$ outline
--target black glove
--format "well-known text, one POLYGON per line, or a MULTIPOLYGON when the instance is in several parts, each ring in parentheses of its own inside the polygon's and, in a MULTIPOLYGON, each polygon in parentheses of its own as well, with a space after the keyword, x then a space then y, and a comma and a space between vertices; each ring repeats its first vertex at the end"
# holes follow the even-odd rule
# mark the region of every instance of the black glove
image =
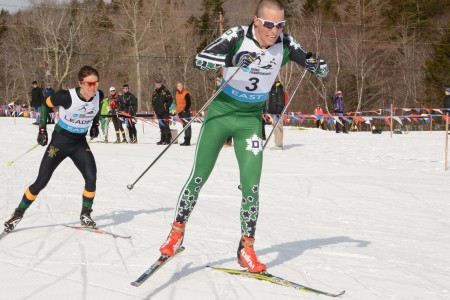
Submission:
POLYGON ((316 57, 316 55, 311 53, 312 52, 308 52, 306 55, 305 67, 312 73, 314 73, 318 65, 316 57))
POLYGON ((230 67, 240 67, 242 68, 247 67, 253 62, 254 62, 258 55, 254 52, 242 51, 236 54, 228 59, 229 60, 227 66, 230 67))
POLYGON ((90 129, 90 135, 91 139, 98 137, 99 133, 99 129, 98 128, 99 124, 98 123, 96 124, 93 123, 90 129))
POLYGON ((328 67, 324 60, 322 59, 318 56, 309 52, 306 55, 305 67, 312 73, 318 77, 326 77, 328 74, 328 67))
POLYGON ((46 146, 48 141, 48 135, 46 129, 46 127, 39 127, 39 134, 38 132, 37 142, 42 146, 46 146))

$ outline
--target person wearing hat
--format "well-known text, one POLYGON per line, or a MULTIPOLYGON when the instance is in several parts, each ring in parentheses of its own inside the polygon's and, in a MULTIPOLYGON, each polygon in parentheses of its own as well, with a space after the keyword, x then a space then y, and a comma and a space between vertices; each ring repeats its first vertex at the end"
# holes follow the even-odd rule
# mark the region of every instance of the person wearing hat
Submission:
MULTIPOLYGON (((337 92, 333 98, 334 102, 334 112, 340 116, 342 116, 342 115, 344 111, 344 102, 342 94, 342 91, 337 91, 337 92)), ((336 133, 340 133, 341 131, 344 133, 348 133, 344 123, 342 123, 342 124, 336 121, 336 133)), ((344 122, 342 118, 338 117, 341 122, 344 122)))
POLYGON ((36 120, 35 125, 39 125, 40 120, 40 116, 41 106, 44 101, 44 97, 43 93, 42 88, 38 87, 38 85, 37 81, 33 81, 32 83, 31 98, 31 102, 30 104, 33 108, 36 114, 36 120))
POLYGON ((124 103, 120 102, 119 95, 116 91, 115 87, 110 87, 109 91, 110 93, 109 98, 108 96, 109 101, 110 109, 109 115, 110 113, 112 115, 111 120, 113 123, 115 129, 116 137, 116 141, 113 143, 121 143, 120 136, 121 134, 122 136, 122 143, 127 143, 125 132, 122 125, 122 121, 119 118, 119 111, 123 111, 123 104, 124 103))
POLYGON ((160 145, 165 145, 170 144, 171 140, 171 133, 169 125, 170 117, 169 109, 172 104, 173 100, 172 94, 170 92, 163 84, 161 79, 157 78, 154 83, 155 85, 155 89, 152 95, 152 104, 157 118, 159 122, 160 134, 161 134, 160 141, 155 144, 160 145))
POLYGON ((320 104, 317 104, 315 109, 314 110, 314 114, 316 117, 316 128, 321 128, 323 131, 324 129, 324 120, 323 116, 324 114, 320 104))
POLYGON ((271 116, 273 126, 277 126, 274 129, 274 137, 275 145, 270 150, 283 150, 283 120, 280 120, 277 125, 278 119, 282 118, 281 114, 284 109, 287 102, 288 98, 283 86, 279 80, 276 80, 273 84, 269 92, 268 99, 268 107, 267 111, 271 116))
POLYGON ((450 114, 450 87, 448 87, 445 89, 444 104, 444 109, 445 107, 450 114))
POLYGON ((124 111, 127 114, 127 118, 125 118, 125 123, 128 129, 129 133, 130 143, 137 143, 137 134, 135 116, 137 112, 137 99, 134 94, 129 91, 129 85, 124 83, 123 88, 123 94, 119 96, 119 101, 123 103, 124 111))

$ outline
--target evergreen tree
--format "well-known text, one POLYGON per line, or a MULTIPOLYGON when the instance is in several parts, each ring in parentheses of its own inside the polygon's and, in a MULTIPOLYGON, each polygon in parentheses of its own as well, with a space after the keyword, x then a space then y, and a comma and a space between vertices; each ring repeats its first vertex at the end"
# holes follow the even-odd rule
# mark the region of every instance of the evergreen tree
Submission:
POLYGON ((224 11, 222 7, 223 3, 227 0, 202 0, 203 14, 199 17, 193 17, 189 18, 188 23, 198 36, 200 40, 196 50, 199 52, 205 48, 212 41, 219 36, 219 26, 218 22, 220 12, 224 17, 224 11))
POLYGON ((442 99, 444 89, 450 85, 450 21, 438 41, 433 44, 433 52, 425 63, 424 72, 424 83, 428 100, 430 104, 438 105, 438 107, 442 106, 441 97, 442 99))

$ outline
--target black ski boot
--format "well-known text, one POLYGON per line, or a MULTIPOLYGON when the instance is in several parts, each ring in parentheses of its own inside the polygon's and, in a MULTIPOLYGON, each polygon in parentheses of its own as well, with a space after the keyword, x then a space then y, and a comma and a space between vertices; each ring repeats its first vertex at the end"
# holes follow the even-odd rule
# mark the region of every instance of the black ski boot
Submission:
POLYGON ((96 227, 96 222, 91 218, 90 214, 92 211, 92 209, 84 207, 83 207, 80 215, 81 225, 85 227, 89 227, 94 228, 96 227))
POLYGON ((10 219, 4 223, 5 229, 6 229, 9 231, 15 230, 14 229, 21 220, 22 219, 25 212, 25 210, 20 208, 16 208, 10 219))

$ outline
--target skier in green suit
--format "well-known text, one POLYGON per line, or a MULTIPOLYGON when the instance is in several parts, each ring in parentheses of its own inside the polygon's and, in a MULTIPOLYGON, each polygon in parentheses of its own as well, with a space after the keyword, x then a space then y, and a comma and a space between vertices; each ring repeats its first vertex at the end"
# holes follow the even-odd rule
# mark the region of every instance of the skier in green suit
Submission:
POLYGON ((259 261, 253 247, 259 208, 259 187, 263 157, 262 130, 261 126, 263 104, 282 66, 292 60, 318 77, 325 77, 328 73, 328 68, 325 62, 317 56, 307 52, 291 35, 281 33, 285 23, 283 4, 278 0, 261 0, 257 6, 256 13, 250 25, 231 28, 197 55, 194 60, 194 67, 200 70, 216 70, 224 67, 223 84, 231 79, 210 105, 202 128, 199 135, 193 169, 179 197, 172 228, 165 243, 161 246, 160 251, 163 255, 173 256, 182 245, 186 223, 196 203, 200 191, 211 173, 224 142, 228 136, 233 136, 235 153, 238 161, 242 191, 242 198, 240 214, 241 226, 241 235, 237 253, 238 263, 251 272, 264 272, 267 266, 259 261))

